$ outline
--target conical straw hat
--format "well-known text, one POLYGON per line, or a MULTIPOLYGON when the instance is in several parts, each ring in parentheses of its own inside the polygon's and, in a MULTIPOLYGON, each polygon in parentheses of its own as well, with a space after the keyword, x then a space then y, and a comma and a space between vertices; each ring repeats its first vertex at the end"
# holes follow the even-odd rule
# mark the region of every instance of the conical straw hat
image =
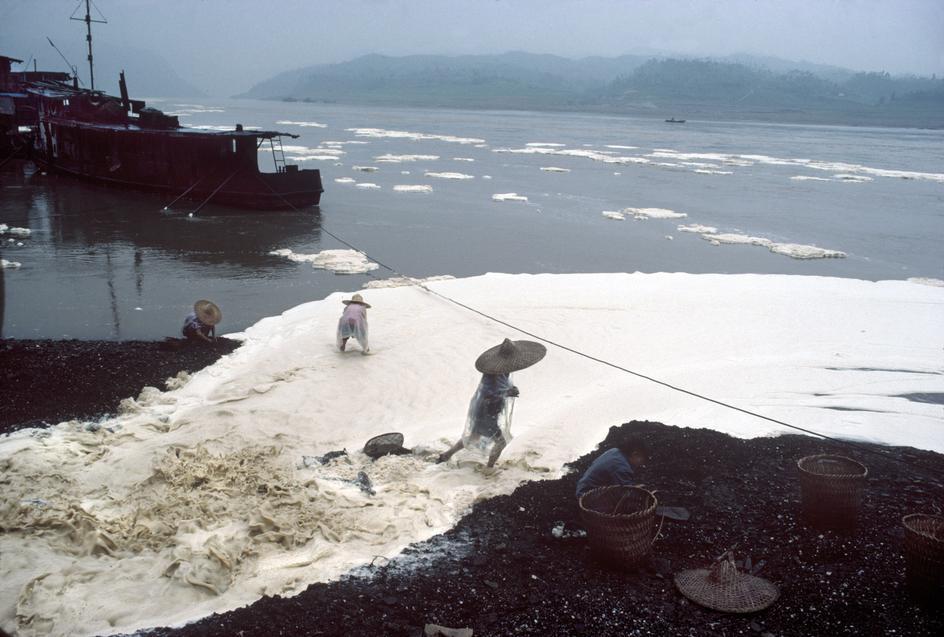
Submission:
POLYGON ((363 300, 362 295, 358 294, 354 294, 350 300, 342 300, 342 303, 346 305, 355 304, 359 304, 364 306, 369 309, 371 306, 363 300))
POLYGON ((218 306, 208 300, 198 300, 194 305, 194 311, 200 321, 205 324, 210 325, 216 325, 222 320, 222 313, 218 306))
POLYGON ((539 343, 528 341, 512 341, 506 338, 502 344, 491 348, 480 355, 474 364, 478 371, 488 374, 506 374, 529 367, 542 359, 546 354, 546 347, 539 343))
POLYGON ((411 453, 411 450, 403 447, 404 437, 402 433, 396 432, 392 432, 371 438, 364 446, 364 453, 372 459, 376 459, 385 455, 402 455, 411 453))
POLYGON ((727 613, 752 613, 768 607, 779 598, 779 590, 775 585, 765 579, 740 572, 731 559, 725 559, 709 569, 696 569, 683 571, 676 574, 674 579, 676 587, 687 598, 702 606, 727 613))

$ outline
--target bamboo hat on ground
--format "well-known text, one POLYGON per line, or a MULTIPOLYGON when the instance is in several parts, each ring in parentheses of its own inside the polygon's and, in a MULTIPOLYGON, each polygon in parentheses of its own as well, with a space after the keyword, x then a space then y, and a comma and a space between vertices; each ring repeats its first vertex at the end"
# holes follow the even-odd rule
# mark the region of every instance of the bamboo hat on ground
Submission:
POLYGON ((539 343, 525 340, 515 341, 506 339, 499 345, 491 348, 482 353, 475 362, 475 366, 478 371, 488 374, 506 374, 529 367, 540 361, 546 354, 546 347, 539 343))
POLYGON ((765 579, 740 572, 730 558, 726 558, 716 564, 709 569, 697 569, 682 571, 676 574, 674 578, 675 585, 684 596, 702 606, 715 610, 728 613, 752 613, 768 607, 779 598, 779 590, 774 584, 765 579))
POLYGON ((363 297, 359 294, 354 294, 351 299, 347 300, 342 300, 342 304, 349 305, 353 303, 362 305, 369 309, 371 307, 368 303, 364 302, 363 297))
POLYGON ((222 317, 221 311, 217 305, 208 300, 198 300, 194 305, 194 311, 198 319, 203 323, 209 325, 216 325, 221 321, 222 317))
POLYGON ((387 455, 403 455, 412 453, 410 449, 403 447, 404 438, 403 434, 398 432, 392 432, 371 438, 364 446, 364 453, 371 458, 374 459, 387 455))

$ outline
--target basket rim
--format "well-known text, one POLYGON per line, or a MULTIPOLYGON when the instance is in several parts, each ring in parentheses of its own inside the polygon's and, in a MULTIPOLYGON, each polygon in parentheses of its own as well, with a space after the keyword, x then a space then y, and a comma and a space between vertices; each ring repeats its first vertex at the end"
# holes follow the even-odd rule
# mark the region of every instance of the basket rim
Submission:
POLYGON ((819 478, 834 479, 855 479, 866 478, 869 472, 868 467, 862 463, 848 457, 835 454, 812 454, 814 455, 805 456, 797 460, 797 467, 802 473, 819 478), (861 472, 857 473, 827 474, 813 472, 803 466, 803 462, 826 458, 835 459, 848 462, 861 468, 861 472))
POLYGON ((609 485, 589 490, 580 497, 578 504, 581 511, 597 516, 613 519, 624 519, 646 515, 654 512, 658 504, 658 500, 655 493, 639 486, 631 485, 609 485), (585 507, 583 503, 584 499, 589 495, 598 492, 616 489, 632 489, 640 491, 648 495, 651 499, 651 506, 641 510, 630 513, 622 514, 609 514, 585 507))
POLYGON ((908 523, 920 519, 929 519, 937 521, 944 528, 944 516, 925 513, 908 514, 902 517, 901 521, 906 530, 936 543, 944 543, 941 539, 922 530, 915 528, 908 523))

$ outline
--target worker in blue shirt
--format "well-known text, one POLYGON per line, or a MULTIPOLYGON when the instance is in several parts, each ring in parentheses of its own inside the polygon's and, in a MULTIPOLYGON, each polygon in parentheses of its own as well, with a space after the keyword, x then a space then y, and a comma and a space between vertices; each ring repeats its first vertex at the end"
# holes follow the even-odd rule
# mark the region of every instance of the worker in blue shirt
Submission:
POLYGON ((599 456, 590 466, 577 483, 576 490, 576 496, 578 500, 586 493, 596 488, 619 485, 632 485, 636 483, 636 471, 644 467, 648 459, 648 449, 644 441, 637 437, 627 437, 615 447, 610 449, 599 456))

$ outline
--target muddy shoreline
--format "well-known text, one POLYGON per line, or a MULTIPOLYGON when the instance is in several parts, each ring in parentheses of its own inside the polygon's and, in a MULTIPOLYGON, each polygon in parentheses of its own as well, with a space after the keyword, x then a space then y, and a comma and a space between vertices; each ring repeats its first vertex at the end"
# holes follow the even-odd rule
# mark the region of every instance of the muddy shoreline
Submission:
MULTIPOLYGON (((762 635, 935 635, 944 633, 944 612, 917 604, 905 588, 902 515, 930 511, 944 503, 944 455, 908 448, 872 447, 909 464, 896 462, 801 435, 740 440, 715 431, 635 421, 612 429, 598 450, 574 461, 571 472, 560 479, 525 483, 511 494, 478 503, 452 530, 411 547, 390 561, 381 559, 334 582, 314 584, 293 598, 267 597, 241 609, 209 617, 179 629, 158 628, 143 634, 167 637, 226 635, 421 635, 425 624, 472 628, 475 635, 762 635), (653 454, 641 479, 665 504, 687 507, 692 515, 687 522, 666 521, 650 560, 630 571, 616 570, 591 555, 585 538, 554 537, 555 526, 574 532, 583 528, 574 496, 575 482, 584 469, 626 429, 645 437, 653 454), (825 452, 846 454, 869 466, 866 497, 857 531, 843 534, 811 528, 799 519, 800 493, 795 460, 805 455, 825 452), (745 566, 781 587, 781 597, 770 609, 751 615, 726 615, 698 607, 678 594, 671 575, 682 569, 703 567, 730 548, 745 566)), ((18 341, 0 340, 0 379, 5 391, 0 409, 0 433, 79 417, 96 418, 115 412, 120 401, 183 371, 194 372, 233 350, 239 343, 222 341, 215 347, 177 347, 155 342, 18 341)))

